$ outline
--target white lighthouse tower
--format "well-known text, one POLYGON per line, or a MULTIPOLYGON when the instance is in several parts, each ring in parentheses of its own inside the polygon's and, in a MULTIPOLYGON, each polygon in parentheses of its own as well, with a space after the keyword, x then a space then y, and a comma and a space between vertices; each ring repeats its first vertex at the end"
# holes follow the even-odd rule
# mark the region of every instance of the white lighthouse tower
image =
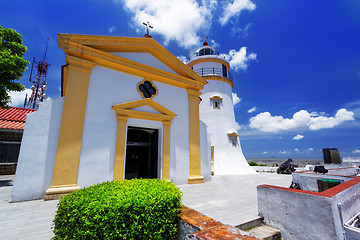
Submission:
POLYGON ((225 58, 216 53, 214 48, 209 46, 206 41, 202 45, 195 53, 190 55, 187 65, 209 82, 203 88, 200 98, 202 99, 200 106, 200 120, 204 122, 208 127, 208 131, 211 141, 211 151, 212 171, 214 175, 248 174, 256 173, 254 169, 247 163, 242 151, 238 135, 238 125, 235 120, 235 118, 232 95, 233 80, 230 74, 230 64, 225 58))

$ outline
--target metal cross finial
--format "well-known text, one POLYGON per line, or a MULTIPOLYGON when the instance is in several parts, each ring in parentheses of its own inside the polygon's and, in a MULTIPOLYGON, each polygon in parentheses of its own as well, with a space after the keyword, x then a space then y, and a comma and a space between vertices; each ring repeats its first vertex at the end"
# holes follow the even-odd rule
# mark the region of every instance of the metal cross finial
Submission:
POLYGON ((142 23, 146 26, 147 30, 147 35, 149 35, 149 30, 150 28, 153 29, 152 25, 151 27, 149 21, 146 22, 148 23, 142 23))

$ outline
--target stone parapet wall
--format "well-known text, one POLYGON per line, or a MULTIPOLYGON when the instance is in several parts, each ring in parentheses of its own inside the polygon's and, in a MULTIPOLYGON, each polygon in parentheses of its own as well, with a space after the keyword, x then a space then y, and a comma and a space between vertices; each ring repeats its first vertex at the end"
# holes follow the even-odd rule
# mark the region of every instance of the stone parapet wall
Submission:
MULTIPOLYGON (((341 176, 350 179, 336 186, 322 192, 309 191, 279 187, 268 185, 262 185, 258 186, 258 207, 259 215, 264 217, 264 222, 273 227, 280 229, 283 237, 288 240, 294 239, 322 239, 326 240, 335 239, 344 239, 344 222, 348 221, 349 217, 355 215, 358 211, 360 196, 360 177, 355 177, 341 176)), ((324 174, 329 178, 335 178, 340 176, 324 174)), ((319 174, 320 178, 325 176, 323 174, 319 174)), ((310 173, 309 176, 314 176, 314 173, 310 173)))
POLYGON ((206 239, 210 240, 221 239, 225 240, 229 239, 240 240, 257 240, 258 238, 251 236, 247 233, 232 226, 223 224, 217 221, 190 208, 183 206, 181 211, 178 229, 178 240, 197 240, 206 239))

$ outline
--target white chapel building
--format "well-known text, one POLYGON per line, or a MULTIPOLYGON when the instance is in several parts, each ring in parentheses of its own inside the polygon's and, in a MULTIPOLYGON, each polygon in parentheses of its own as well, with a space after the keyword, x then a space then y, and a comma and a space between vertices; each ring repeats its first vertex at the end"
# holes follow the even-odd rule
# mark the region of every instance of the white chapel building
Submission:
POLYGON ((136 178, 159 178, 179 184, 190 183, 201 183, 211 180, 211 171, 215 174, 242 174, 255 172, 247 163, 243 155, 238 137, 232 101, 232 80, 229 74, 230 66, 226 60, 214 54, 214 49, 204 44, 190 59, 187 66, 151 38, 135 38, 66 34, 58 34, 59 47, 65 52, 66 63, 61 70, 61 98, 50 100, 41 104, 39 110, 28 115, 21 146, 12 194, 13 201, 19 201, 44 198, 55 199, 71 192, 100 182, 136 178))

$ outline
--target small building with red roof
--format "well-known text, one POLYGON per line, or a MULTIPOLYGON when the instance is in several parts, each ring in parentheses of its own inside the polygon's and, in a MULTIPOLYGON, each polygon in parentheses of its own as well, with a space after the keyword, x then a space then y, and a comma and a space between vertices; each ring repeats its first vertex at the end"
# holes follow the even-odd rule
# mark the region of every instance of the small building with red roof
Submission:
POLYGON ((16 107, 10 107, 7 109, 0 109, 0 174, 15 174, 16 165, 18 158, 22 138, 27 114, 36 111, 35 109, 22 108, 16 107))

